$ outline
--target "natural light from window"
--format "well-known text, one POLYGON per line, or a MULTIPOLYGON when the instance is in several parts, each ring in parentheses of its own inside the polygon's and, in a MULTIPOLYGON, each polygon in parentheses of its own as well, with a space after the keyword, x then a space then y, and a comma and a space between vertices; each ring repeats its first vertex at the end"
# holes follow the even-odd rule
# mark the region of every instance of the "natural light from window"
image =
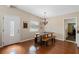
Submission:
POLYGON ((11 21, 10 24, 10 36, 14 36, 14 21, 11 21))
POLYGON ((39 22, 35 21, 32 21, 31 19, 30 24, 30 32, 37 32, 39 29, 39 22))

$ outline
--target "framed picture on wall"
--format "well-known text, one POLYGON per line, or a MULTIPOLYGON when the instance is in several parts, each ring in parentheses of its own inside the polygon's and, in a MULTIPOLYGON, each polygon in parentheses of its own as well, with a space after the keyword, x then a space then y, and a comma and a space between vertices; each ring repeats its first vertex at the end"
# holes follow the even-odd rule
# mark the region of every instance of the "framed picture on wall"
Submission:
POLYGON ((28 28, 28 23, 27 22, 23 22, 23 28, 28 28))

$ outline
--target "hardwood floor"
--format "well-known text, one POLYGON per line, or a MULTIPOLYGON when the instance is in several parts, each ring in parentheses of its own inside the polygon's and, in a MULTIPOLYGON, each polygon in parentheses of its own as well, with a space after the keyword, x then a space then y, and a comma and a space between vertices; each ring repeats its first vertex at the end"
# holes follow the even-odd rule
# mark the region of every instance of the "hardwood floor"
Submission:
POLYGON ((31 41, 21 42, 23 43, 18 43, 7 46, 0 48, 0 54, 78 54, 79 52, 79 48, 77 48, 76 44, 64 41, 62 41, 56 40, 56 41, 55 45, 50 44, 48 47, 42 46, 43 47, 39 46, 35 46, 33 40, 29 40, 31 41))

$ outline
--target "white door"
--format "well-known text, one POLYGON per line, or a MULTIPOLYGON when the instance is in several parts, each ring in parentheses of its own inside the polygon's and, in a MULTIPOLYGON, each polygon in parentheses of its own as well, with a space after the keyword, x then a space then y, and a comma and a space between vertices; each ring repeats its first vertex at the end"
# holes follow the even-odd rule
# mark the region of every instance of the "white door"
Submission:
POLYGON ((3 43, 3 46, 15 43, 19 41, 20 41, 20 18, 16 16, 4 16, 3 23, 4 23, 3 26, 3 41, 2 39, 3 43))

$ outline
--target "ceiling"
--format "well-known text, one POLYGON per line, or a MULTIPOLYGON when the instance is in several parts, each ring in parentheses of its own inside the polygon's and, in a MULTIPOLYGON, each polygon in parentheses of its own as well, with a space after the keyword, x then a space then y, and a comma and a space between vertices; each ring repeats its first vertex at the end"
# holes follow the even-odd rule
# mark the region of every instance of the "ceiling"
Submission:
POLYGON ((46 12, 46 16, 49 17, 55 16, 62 15, 70 13, 79 11, 79 5, 15 5, 15 7, 25 11, 33 14, 34 15, 41 17, 44 17, 44 10, 46 12))

